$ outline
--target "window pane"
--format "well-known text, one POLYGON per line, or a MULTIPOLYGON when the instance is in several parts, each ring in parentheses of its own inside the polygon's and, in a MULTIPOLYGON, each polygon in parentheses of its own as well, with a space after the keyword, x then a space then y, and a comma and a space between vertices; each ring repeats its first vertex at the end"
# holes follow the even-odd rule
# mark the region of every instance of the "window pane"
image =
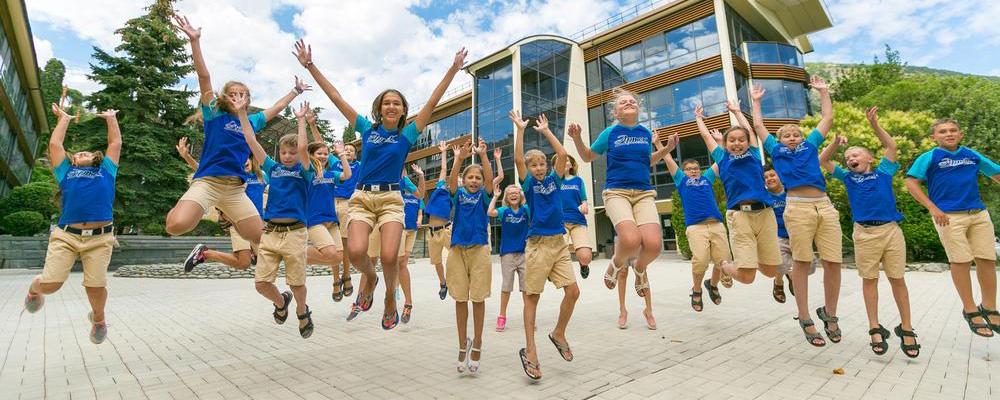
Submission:
POLYGON ((621 53, 622 61, 621 59, 622 64, 628 64, 636 61, 640 61, 642 56, 640 44, 636 44, 622 50, 621 53))
POLYGON ((766 92, 764 96, 761 100, 761 105, 762 111, 765 117, 774 118, 784 118, 786 113, 785 106, 785 98, 783 85, 781 80, 755 80, 755 82, 761 84, 766 92))
POLYGON ((647 58, 652 55, 660 53, 666 50, 665 35, 655 35, 649 38, 648 38, 643 41, 643 49, 644 53, 647 58))
POLYGON ((701 103, 698 84, 697 80, 691 79, 692 80, 683 81, 672 85, 673 91, 673 96, 675 103, 675 110, 678 111, 692 110, 701 103))
POLYGON ((601 85, 600 70, 598 60, 593 60, 586 63, 586 76, 588 95, 597 93, 601 91, 601 85))
POLYGON ((695 44, 697 48, 702 48, 713 45, 718 44, 718 39, 715 16, 714 15, 692 23, 692 31, 691 35, 695 38, 695 44))
POLYGON ((794 46, 778 45, 778 52, 781 63, 789 65, 797 66, 801 67, 802 66, 799 62, 799 55, 797 50, 794 46))

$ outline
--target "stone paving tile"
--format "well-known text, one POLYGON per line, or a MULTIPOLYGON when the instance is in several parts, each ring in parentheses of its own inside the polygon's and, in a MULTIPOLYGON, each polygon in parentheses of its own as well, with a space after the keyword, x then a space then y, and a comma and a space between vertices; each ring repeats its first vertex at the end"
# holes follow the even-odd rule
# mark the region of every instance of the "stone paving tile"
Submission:
MULTIPOLYGON (((704 313, 694 313, 688 305, 689 264, 665 257, 650 269, 655 312, 660 330, 648 331, 642 318, 642 301, 628 287, 630 329, 616 329, 617 307, 615 294, 602 286, 601 276, 607 261, 594 261, 594 277, 580 282, 583 293, 567 333, 576 357, 570 364, 562 360, 545 337, 555 322, 561 294, 548 286, 540 301, 537 339, 545 379, 533 383, 524 376, 516 352, 524 340, 520 298, 512 297, 507 332, 494 332, 500 280, 494 279, 493 296, 488 300, 481 373, 459 376, 454 369, 458 343, 455 333, 453 303, 436 299, 436 275, 425 259, 410 265, 416 302, 412 322, 387 333, 380 328, 381 301, 355 322, 345 322, 349 302, 331 302, 329 277, 308 277, 316 333, 306 341, 298 336, 295 318, 280 326, 273 324, 270 304, 255 293, 251 280, 170 280, 109 278, 109 340, 98 346, 88 341, 87 303, 79 274, 73 274, 60 292, 47 298, 45 308, 38 314, 21 313, 24 292, 33 272, 4 271, 0 284, 0 398, 7 399, 274 399, 410 398, 611 399, 678 398, 712 399, 1000 399, 999 341, 972 336, 959 314, 960 305, 947 274, 908 273, 915 328, 923 346, 921 357, 912 361, 900 352, 897 338, 891 337, 889 353, 881 357, 871 354, 859 279, 853 270, 845 270, 839 310, 845 341, 822 348, 809 347, 793 318, 794 303, 778 304, 771 299, 769 280, 723 290, 723 303, 718 306, 706 301, 704 313), (833 375, 833 368, 844 368, 845 375, 833 375)), ((883 282, 880 309, 884 324, 889 330, 899 322, 887 283, 883 282)), ((819 305, 821 290, 811 292, 812 309, 819 305)), ((821 273, 810 283, 820 289, 821 273)))

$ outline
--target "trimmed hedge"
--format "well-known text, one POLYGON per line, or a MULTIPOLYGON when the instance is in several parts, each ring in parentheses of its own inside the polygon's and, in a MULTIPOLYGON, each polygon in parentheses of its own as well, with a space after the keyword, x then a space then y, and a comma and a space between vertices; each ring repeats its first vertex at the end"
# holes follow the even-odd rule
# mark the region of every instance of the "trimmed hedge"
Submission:
POLYGON ((46 217, 39 213, 34 211, 18 211, 4 216, 0 223, 3 227, 4 231, 15 236, 32 236, 46 231, 49 226, 49 221, 46 217))

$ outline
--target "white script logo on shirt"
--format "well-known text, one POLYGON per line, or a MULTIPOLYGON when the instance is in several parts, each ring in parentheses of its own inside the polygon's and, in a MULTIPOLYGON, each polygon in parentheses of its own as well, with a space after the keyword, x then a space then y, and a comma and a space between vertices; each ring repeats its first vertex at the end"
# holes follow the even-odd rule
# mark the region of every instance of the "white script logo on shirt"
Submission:
POLYGON ((956 167, 960 166, 969 165, 975 165, 976 163, 975 159, 968 158, 954 159, 948 158, 944 158, 939 161, 938 166, 940 168, 956 167))
POLYGON ((66 174, 66 179, 89 179, 102 178, 104 177, 100 169, 96 169, 92 170, 88 169, 72 169, 66 174))
POLYGON ((532 189, 535 194, 548 195, 552 193, 557 189, 554 181, 547 184, 543 184, 542 182, 537 182, 533 185, 532 189))
POLYGON ((383 136, 375 134, 369 136, 368 143, 376 144, 394 144, 399 142, 396 136, 383 136))
POLYGON ((635 145, 649 145, 648 138, 644 137, 635 137, 626 135, 622 135, 617 138, 614 143, 615 147, 635 145))
POLYGON ((237 121, 230 121, 223 126, 225 130, 241 134, 243 133, 241 126, 241 124, 237 121))
POLYGON ((300 170, 288 170, 276 168, 272 169, 271 178, 302 178, 300 170))

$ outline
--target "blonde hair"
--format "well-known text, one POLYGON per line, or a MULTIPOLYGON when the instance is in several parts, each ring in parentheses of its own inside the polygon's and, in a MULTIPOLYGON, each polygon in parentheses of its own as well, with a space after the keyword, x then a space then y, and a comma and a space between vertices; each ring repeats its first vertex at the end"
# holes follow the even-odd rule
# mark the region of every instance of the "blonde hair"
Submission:
MULTIPOLYGON (((568 165, 565 172, 570 175, 577 175, 578 164, 574 157, 567 155, 566 157, 568 165)), ((553 154, 551 158, 551 165, 555 165, 558 155, 553 154)))
POLYGON ((632 97, 637 103, 637 104, 641 105, 641 99, 638 94, 632 91, 619 87, 613 89, 612 93, 611 104, 616 105, 619 100, 623 97, 632 97))
POLYGON ((380 93, 374 100, 372 105, 371 114, 374 119, 374 128, 376 128, 382 124, 381 105, 386 94, 393 93, 399 96, 403 106, 403 110, 402 114, 397 122, 397 126, 393 128, 399 130, 403 129, 406 123, 408 111, 408 103, 404 95, 396 89, 387 89, 380 93))
POLYGON ((511 207, 512 205, 507 194, 508 191, 512 190, 516 191, 520 193, 520 200, 518 206, 524 205, 526 201, 522 188, 518 184, 513 183, 509 185, 504 189, 503 204, 504 206, 511 207))
POLYGON ((485 176, 484 174, 484 170, 482 165, 473 163, 465 167, 462 172, 461 177, 464 179, 472 170, 477 169, 479 170, 480 174, 485 176))
POLYGON ((850 151, 854 150, 858 150, 862 151, 870 156, 873 156, 873 153, 867 148, 860 146, 850 146, 845 150, 845 154, 850 151))
POLYGON ((323 174, 322 173, 330 163, 328 158, 327 162, 327 166, 322 165, 320 161, 315 157, 313 155, 316 151, 322 148, 327 148, 329 151, 329 148, 325 142, 321 141, 315 141, 308 144, 307 148, 307 152, 309 155, 312 163, 313 169, 317 172, 316 177, 321 178, 323 174))
POLYGON ((244 83, 237 81, 228 81, 223 86, 221 91, 216 96, 216 107, 220 110, 234 114, 238 111, 234 107, 226 95, 231 88, 235 86, 241 86, 246 91, 246 95, 248 99, 247 107, 249 107, 251 96, 249 88, 244 83))
POLYGON ((525 153, 524 158, 525 163, 531 162, 537 159, 541 159, 542 163, 546 162, 545 154, 539 150, 535 149, 531 149, 525 153))
POLYGON ((798 125, 794 124, 785 124, 778 129, 776 133, 778 138, 780 139, 784 133, 796 133, 802 134, 802 130, 798 125))
POLYGON ((934 134, 935 131, 938 126, 946 124, 954 124, 961 131, 961 125, 955 120, 951 118, 941 118, 934 121, 930 129, 930 134, 934 134))
POLYGON ((296 148, 298 143, 297 140, 298 139, 296 134, 287 134, 280 137, 279 142, 278 140, 279 147, 291 147, 296 148))

